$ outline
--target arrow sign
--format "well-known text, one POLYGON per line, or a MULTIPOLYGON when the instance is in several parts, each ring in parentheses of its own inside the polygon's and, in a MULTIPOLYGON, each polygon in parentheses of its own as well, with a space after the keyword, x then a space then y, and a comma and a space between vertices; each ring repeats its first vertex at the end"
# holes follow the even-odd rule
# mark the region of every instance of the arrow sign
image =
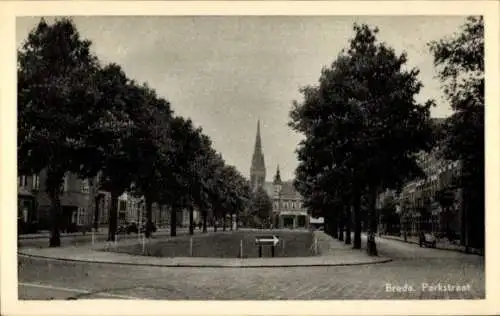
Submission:
POLYGON ((263 245, 263 244, 276 246, 279 242, 279 238, 274 235, 272 236, 262 236, 256 237, 256 241, 255 239, 256 244, 263 245))

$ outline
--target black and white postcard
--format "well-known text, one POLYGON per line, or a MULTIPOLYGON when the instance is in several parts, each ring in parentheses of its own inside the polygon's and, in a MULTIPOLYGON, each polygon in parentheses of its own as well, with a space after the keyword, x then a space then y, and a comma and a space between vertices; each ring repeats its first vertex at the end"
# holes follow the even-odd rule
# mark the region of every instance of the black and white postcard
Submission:
POLYGON ((436 313, 485 314, 498 312, 496 263, 499 225, 496 203, 498 199, 498 2, 383 2, 176 2, 161 2, 59 2, 55 3, 5 2, 5 45, 2 49, 3 94, 2 109, 2 293, 6 315, 184 315, 429 314, 436 313))

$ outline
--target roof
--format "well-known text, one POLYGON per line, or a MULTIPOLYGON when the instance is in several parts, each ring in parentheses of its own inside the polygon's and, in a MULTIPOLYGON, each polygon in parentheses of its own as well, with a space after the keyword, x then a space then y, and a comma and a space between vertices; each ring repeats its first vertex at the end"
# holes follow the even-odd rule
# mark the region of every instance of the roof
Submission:
MULTIPOLYGON (((301 196, 297 190, 295 188, 292 180, 288 180, 290 181, 286 181, 282 182, 281 197, 284 198, 301 198, 301 196)), ((264 186, 265 191, 267 192, 270 197, 274 197, 274 186, 272 182, 266 182, 264 186)))

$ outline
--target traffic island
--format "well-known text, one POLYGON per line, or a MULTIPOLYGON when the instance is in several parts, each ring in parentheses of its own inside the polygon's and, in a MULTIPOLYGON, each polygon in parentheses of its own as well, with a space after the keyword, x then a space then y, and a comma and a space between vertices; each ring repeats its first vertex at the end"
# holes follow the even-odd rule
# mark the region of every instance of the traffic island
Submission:
POLYGON ((256 233, 238 232, 215 233, 198 243, 200 248, 191 247, 191 238, 174 238, 167 240, 156 240, 139 243, 136 239, 135 243, 125 242, 121 245, 109 243, 93 249, 86 247, 49 248, 43 249, 24 249, 18 253, 21 255, 39 258, 92 263, 168 267, 242 268, 324 266, 360 265, 390 262, 389 258, 367 256, 365 252, 353 249, 348 246, 340 245, 323 233, 301 232, 276 232, 256 231, 256 233), (262 248, 262 257, 259 258, 259 245, 256 239, 263 236, 267 237, 271 233, 275 233, 280 240, 275 250, 275 257, 271 257, 271 250, 267 245, 262 248), (243 258, 238 258, 241 244, 236 237, 242 237, 248 246, 243 258), (284 250, 280 250, 279 245, 284 240, 284 250), (230 240, 236 241, 233 243, 225 243, 230 240), (145 254, 150 251, 149 255, 142 255, 142 250, 145 254), (212 244, 209 240, 218 241, 212 244), (194 256, 189 256, 191 251, 194 256), (293 244, 294 239, 297 244, 293 244), (211 257, 206 255, 211 253, 211 257))

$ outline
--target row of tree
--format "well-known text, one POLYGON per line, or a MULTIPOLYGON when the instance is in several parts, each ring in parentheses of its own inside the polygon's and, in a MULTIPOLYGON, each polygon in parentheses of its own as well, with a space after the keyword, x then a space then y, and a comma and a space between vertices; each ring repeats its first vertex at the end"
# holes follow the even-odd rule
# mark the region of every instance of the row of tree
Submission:
MULTIPOLYGON (((479 239, 481 232, 481 219, 484 226, 484 199, 484 166, 482 162, 484 155, 483 135, 484 111, 482 64, 483 49, 482 28, 483 21, 479 18, 469 18, 462 34, 455 38, 429 43, 437 66, 442 65, 441 78, 447 85, 445 90, 453 107, 456 111, 449 119, 445 133, 435 128, 430 117, 430 109, 435 103, 431 100, 421 104, 414 100, 423 85, 418 79, 419 69, 408 69, 406 53, 397 55, 391 47, 376 40, 378 29, 363 25, 354 25, 355 36, 350 40, 348 48, 342 51, 331 65, 322 69, 318 85, 302 88, 303 102, 294 102, 290 115, 290 126, 305 136, 297 150, 299 162, 296 172, 295 186, 304 197, 306 205, 314 215, 325 216, 325 230, 335 237, 345 241, 351 244, 351 230, 354 230, 353 248, 361 248, 362 217, 368 230, 367 250, 370 255, 377 255, 375 236, 377 223, 376 206, 377 196, 387 189, 400 190, 403 184, 411 179, 425 176, 417 161, 417 155, 421 152, 430 152, 438 141, 444 149, 445 158, 464 161, 463 185, 465 206, 469 211, 474 208, 475 225, 471 226, 479 239), (468 72, 474 72, 474 76, 469 76, 468 72), (466 82, 457 84, 460 79, 466 82)), ((465 222, 472 220, 469 214, 465 222)))
POLYGON ((114 240, 117 226, 117 209, 118 197, 125 192, 145 198, 146 217, 151 221, 153 203, 171 207, 171 235, 176 236, 176 219, 177 209, 190 208, 191 234, 193 229, 193 207, 200 208, 203 220, 203 231, 207 231, 207 217, 224 218, 229 214, 236 214, 245 208, 250 197, 249 184, 234 167, 226 164, 222 156, 213 149, 210 139, 188 119, 174 115, 169 103, 146 84, 140 84, 128 78, 121 67, 115 64, 102 65, 98 59, 91 51, 91 42, 82 38, 71 19, 62 18, 49 25, 43 18, 32 31, 18 52, 18 173, 25 175, 35 174, 43 170, 47 172, 45 190, 52 203, 52 226, 49 246, 60 246, 59 224, 61 215, 60 188, 66 172, 76 173, 81 179, 90 179, 92 185, 111 194, 109 217, 109 240, 114 240))

